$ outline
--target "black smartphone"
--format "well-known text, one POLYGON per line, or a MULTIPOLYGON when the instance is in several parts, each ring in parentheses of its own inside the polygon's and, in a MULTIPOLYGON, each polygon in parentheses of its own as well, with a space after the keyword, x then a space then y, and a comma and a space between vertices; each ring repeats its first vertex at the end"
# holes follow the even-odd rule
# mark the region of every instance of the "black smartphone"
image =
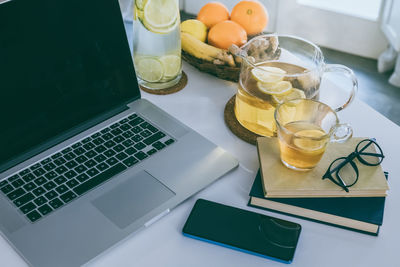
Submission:
POLYGON ((195 204, 183 228, 183 235, 190 237, 255 255, 275 260, 286 263, 292 262, 300 234, 302 225, 284 220, 241 209, 225 205, 202 199, 198 199, 195 204))

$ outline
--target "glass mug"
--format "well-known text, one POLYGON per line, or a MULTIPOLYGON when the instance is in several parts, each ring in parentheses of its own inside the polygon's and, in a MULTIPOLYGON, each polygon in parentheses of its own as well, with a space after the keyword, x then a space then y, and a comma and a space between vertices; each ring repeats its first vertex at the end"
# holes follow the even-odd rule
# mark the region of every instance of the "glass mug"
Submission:
POLYGON ((304 39, 294 36, 271 34, 256 36, 238 50, 235 54, 242 59, 238 90, 235 101, 235 115, 242 126, 255 133, 264 136, 274 136, 276 132, 276 125, 274 121, 274 113, 277 105, 285 101, 298 98, 305 98, 318 100, 321 80, 324 74, 330 72, 338 73, 350 80, 349 94, 344 102, 333 108, 336 112, 342 110, 351 103, 355 96, 358 88, 357 80, 352 70, 342 65, 334 64, 325 64, 323 54, 318 46, 304 39))
POLYGON ((280 150, 280 155, 282 163, 287 167, 296 170, 309 170, 316 166, 322 157, 329 142, 343 142, 352 137, 353 131, 351 127, 347 124, 340 124, 336 112, 329 106, 321 102, 310 99, 297 99, 287 101, 277 106, 274 116, 277 127, 277 134, 280 150))
POLYGON ((181 52, 180 25, 179 0, 154 0, 150 1, 138 0, 133 0, 133 56, 135 68, 139 84, 145 88, 154 90, 163 89, 176 85, 179 81, 182 75, 181 52))

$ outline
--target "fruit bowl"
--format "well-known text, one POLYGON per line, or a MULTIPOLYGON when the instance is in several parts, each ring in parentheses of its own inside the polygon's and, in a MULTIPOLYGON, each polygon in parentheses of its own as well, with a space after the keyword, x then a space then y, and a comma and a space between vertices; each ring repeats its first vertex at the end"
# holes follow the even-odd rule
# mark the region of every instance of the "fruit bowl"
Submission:
POLYGON ((217 65, 210 61, 200 59, 182 50, 182 58, 187 62, 198 69, 199 70, 213 75, 221 79, 227 80, 235 82, 238 82, 239 78, 240 68, 240 64, 236 63, 237 66, 233 67, 228 65, 217 65))

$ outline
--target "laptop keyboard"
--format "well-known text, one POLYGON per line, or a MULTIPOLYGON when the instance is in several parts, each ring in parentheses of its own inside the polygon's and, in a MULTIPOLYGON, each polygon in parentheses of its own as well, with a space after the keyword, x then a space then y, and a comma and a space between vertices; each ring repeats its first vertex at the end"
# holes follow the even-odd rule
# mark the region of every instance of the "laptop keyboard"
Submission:
POLYGON ((44 159, 19 172, 12 175, 4 180, 0 181, 0 190, 32 223, 68 203, 125 170, 175 142, 175 140, 170 137, 140 116, 133 114, 99 131, 44 159))

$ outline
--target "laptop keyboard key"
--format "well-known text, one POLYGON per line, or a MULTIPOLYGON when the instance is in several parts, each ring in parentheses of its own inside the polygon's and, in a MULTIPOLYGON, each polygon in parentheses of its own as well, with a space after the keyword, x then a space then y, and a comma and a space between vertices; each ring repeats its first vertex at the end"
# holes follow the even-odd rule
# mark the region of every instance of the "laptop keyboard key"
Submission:
POLYGON ((153 133, 148 130, 144 130, 144 131, 140 133, 141 136, 146 137, 147 137, 151 135, 153 133))
POLYGON ((23 185, 24 184, 26 183, 21 179, 18 179, 16 180, 11 183, 14 187, 15 188, 17 188, 23 185))
POLYGON ((137 114, 133 114, 128 117, 129 120, 133 120, 135 118, 139 116, 137 114))
POLYGON ((80 165, 74 169, 76 172, 80 174, 81 173, 82 173, 88 169, 83 165, 80 165))
POLYGON ((121 124, 120 129, 123 129, 121 130, 126 131, 130 129, 132 127, 128 124, 126 123, 122 125, 121 124))
POLYGON ((58 194, 53 190, 45 194, 45 197, 49 200, 51 200, 58 196, 58 194))
POLYGON ((66 154, 72 151, 72 148, 70 147, 69 147, 65 148, 65 149, 60 152, 65 155, 66 154))
POLYGON ((153 149, 155 148, 152 149, 148 151, 147 152, 148 155, 151 155, 157 152, 157 149, 153 149))
POLYGON ((37 163, 33 165, 30 167, 30 171, 31 169, 32 171, 37 169, 41 167, 41 164, 39 163, 37 163))
POLYGON ((52 208, 48 205, 46 204, 38 208, 38 210, 43 216, 46 215, 52 211, 52 208))
POLYGON ((120 152, 120 153, 116 155, 116 158, 122 161, 123 160, 129 156, 125 153, 124 152, 120 152))
POLYGON ((141 132, 142 130, 142 128, 138 126, 134 126, 136 127, 132 128, 132 132, 136 134, 141 132))
POLYGON ((26 204, 20 208, 21 212, 25 214, 29 213, 30 212, 36 208, 36 205, 34 203, 30 202, 26 204))
POLYGON ((128 158, 123 161, 124 164, 128 167, 130 167, 139 162, 138 160, 131 156, 131 157, 128 158))
POLYGON ((117 160, 113 157, 111 158, 110 158, 107 160, 106 161, 110 166, 114 165, 119 162, 117 161, 119 160, 117 160))
POLYGON ((83 163, 89 159, 83 155, 82 155, 80 156, 79 156, 75 159, 77 163, 78 162, 79 164, 83 163))
POLYGON ((116 145, 116 143, 112 140, 110 140, 104 143, 104 145, 108 148, 110 148, 116 145))
POLYGON ((83 145, 84 144, 87 144, 88 143, 92 140, 91 137, 88 137, 82 140, 83 145))
POLYGON ((70 202, 72 200, 77 197, 77 195, 71 191, 67 192, 60 196, 61 199, 66 203, 70 202))
POLYGON ((98 163, 102 162, 102 161, 106 160, 106 157, 103 155, 99 155, 94 158, 97 162, 98 163))
POLYGON ((67 171, 68 170, 65 166, 61 166, 55 169, 55 171, 59 174, 61 174, 67 171))
POLYGON ((115 136, 117 136, 121 134, 123 132, 118 128, 111 130, 111 133, 115 136))
POLYGON ((69 190, 67 186, 65 185, 61 185, 55 189, 59 194, 62 194, 69 190))
POLYGON ((125 153, 128 153, 126 154, 131 155, 137 152, 137 150, 135 148, 131 147, 127 149, 126 148, 125 153))
POLYGON ((67 161, 63 158, 61 157, 53 161, 57 166, 61 166, 62 165, 67 161))
POLYGON ((100 145, 105 142, 104 139, 100 138, 102 137, 98 137, 92 141, 95 145, 100 145))
POLYGON ((40 197, 39 197, 34 200, 34 203, 38 206, 40 206, 46 203, 47 203, 47 199, 42 196, 40 197))
POLYGON ((36 221, 41 218, 41 216, 36 210, 34 211, 33 211, 29 213, 26 215, 28 218, 32 223, 36 221))
POLYGON ((19 207, 26 204, 27 203, 33 200, 34 198, 35 200, 35 196, 30 192, 22 196, 15 200, 14 199, 14 204, 18 207, 19 207))
POLYGON ((125 170, 127 168, 121 163, 119 163, 102 173, 81 184, 73 189, 73 190, 76 194, 81 195, 85 193, 95 187, 99 185, 108 180, 115 175, 125 170))
POLYGON ((133 145, 135 143, 131 140, 129 139, 122 142, 122 143, 125 147, 129 147, 133 145))
POLYGON ((103 162, 99 164, 95 167, 100 171, 103 171, 107 169, 108 168, 110 167, 105 163, 103 162))
POLYGON ((94 149, 97 153, 102 153, 108 149, 104 146, 102 145, 99 146, 94 149))
POLYGON ((67 172, 63 175, 67 178, 70 179, 71 179, 75 177, 76 175, 77 177, 77 173, 75 171, 71 170, 67 172))
POLYGON ((147 158, 147 154, 141 151, 139 151, 139 152, 134 155, 134 156, 140 160, 145 160, 143 159, 147 158))
POLYGON ((149 145, 155 142, 164 137, 165 137, 165 134, 162 132, 158 132, 149 137, 142 141, 146 144, 149 145))
POLYGON ((104 134, 109 132, 110 130, 110 128, 104 128, 104 129, 99 132, 103 134, 104 134))
POLYGON ((25 194, 27 192, 24 189, 20 188, 17 189, 8 194, 7 197, 11 200, 13 200, 25 194))
POLYGON ((74 149, 75 149, 81 146, 82 144, 79 142, 78 142, 72 145, 73 150, 74 149))
POLYGON ((53 182, 51 181, 43 185, 44 188, 49 191, 56 187, 57 185, 53 182))
POLYGON ((89 179, 89 176, 86 174, 85 173, 78 175, 77 178, 80 182, 83 182, 89 179))
POLYGON ((77 180, 73 179, 67 182, 66 183, 68 187, 72 189, 74 187, 78 185, 79 183, 77 180))
POLYGON ((98 153, 93 150, 91 150, 87 152, 86 151, 85 156, 89 158, 89 159, 95 157, 98 153))
POLYGON ((153 133, 157 132, 159 130, 157 128, 152 125, 150 125, 146 128, 149 130, 153 133))
MULTIPOLYGON (((30 170, 28 169, 26 169, 22 171, 18 174, 21 176, 24 176, 29 173, 30 173, 30 170)), ((11 177, 10 176, 9 181, 10 181, 17 179, 18 177, 18 175, 15 175, 11 177), (15 177, 15 179, 13 178, 15 177)))
POLYGON ((94 148, 96 146, 94 144, 90 142, 91 143, 88 143, 82 146, 87 150, 90 150, 94 148))
POLYGON ((69 161, 75 158, 77 156, 72 152, 69 153, 65 155, 64 156, 65 159, 69 161))
POLYGON ((47 171, 50 171, 54 169, 55 167, 56 169, 56 165, 53 163, 51 162, 45 165, 44 166, 43 168, 47 171))
POLYGON ((85 148, 79 147, 73 151, 75 154, 79 156, 80 155, 86 152, 86 150, 84 149, 85 148))
POLYGON ((35 179, 35 176, 31 173, 28 174, 23 177, 23 179, 25 182, 29 182, 35 179))
POLYGON ((62 156, 62 153, 59 152, 55 154, 50 157, 54 160, 62 156))
POLYGON ((47 158, 43 160, 42 159, 41 163, 43 166, 51 162, 53 160, 51 158, 47 158))
POLYGON ((133 126, 134 126, 138 125, 144 121, 141 117, 136 117, 136 118, 130 121, 129 124, 133 126))
POLYGON ((46 192, 44 188, 43 187, 39 187, 37 188, 32 191, 35 196, 39 196, 45 193, 46 192))
POLYGON ((3 181, 0 181, 0 188, 8 184, 8 182, 5 178, 3 181))
POLYGON ((54 171, 51 171, 47 173, 46 172, 45 177, 48 179, 53 179, 58 176, 54 171))
POLYGON ((104 152, 104 154, 105 156, 110 157, 114 156, 116 153, 114 150, 110 149, 104 152))
POLYGON ((102 135, 102 138, 107 141, 108 140, 112 139, 113 137, 113 135, 109 133, 105 133, 107 134, 102 135))
POLYGON ((63 204, 63 202, 57 198, 55 199, 54 199, 49 202, 50 206, 54 209, 56 209, 62 206, 63 204))
POLYGON ((8 194, 9 192, 13 191, 14 188, 10 185, 8 184, 4 186, 1 188, 1 190, 4 194, 8 194))
POLYGON ((109 127, 112 129, 118 128, 120 124, 118 123, 120 122, 117 122, 113 124, 109 127))
POLYGON ((37 184, 39 186, 47 182, 47 179, 43 177, 40 177, 34 180, 35 184, 37 184))
POLYGON ((43 168, 39 168, 33 171, 33 173, 38 177, 42 175, 46 172, 43 168))
POLYGON ((120 152, 126 148, 120 144, 119 144, 113 148, 116 152, 120 152))
POLYGON ((120 135, 118 136, 117 136, 114 138, 113 139, 114 142, 119 143, 123 142, 125 139, 125 138, 120 135))
POLYGON ((99 172, 96 168, 95 168, 93 168, 89 170, 88 169, 87 174, 92 177, 100 173, 99 172))
POLYGON ((30 182, 26 184, 22 187, 27 191, 30 191, 36 188, 37 186, 32 182, 30 182))
POLYGON ((159 141, 158 141, 154 143, 153 142, 153 147, 157 149, 158 150, 160 150, 164 148, 166 146, 164 144, 159 141))
POLYGON ((78 167, 78 163, 74 160, 72 160, 68 162, 64 165, 68 168, 71 169, 76 167, 77 165, 78 167))
POLYGON ((68 180, 64 177, 62 176, 60 176, 55 179, 54 180, 58 185, 62 184, 68 180))
POLYGON ((133 136, 134 134, 133 133, 129 131, 125 131, 122 135, 123 136, 126 138, 129 138, 133 136))
POLYGON ((95 160, 91 159, 90 160, 84 163, 86 167, 91 168, 95 166, 97 164, 95 160))
POLYGON ((135 143, 134 147, 139 150, 140 150, 146 147, 146 145, 141 142, 140 142, 136 144, 135 143))

